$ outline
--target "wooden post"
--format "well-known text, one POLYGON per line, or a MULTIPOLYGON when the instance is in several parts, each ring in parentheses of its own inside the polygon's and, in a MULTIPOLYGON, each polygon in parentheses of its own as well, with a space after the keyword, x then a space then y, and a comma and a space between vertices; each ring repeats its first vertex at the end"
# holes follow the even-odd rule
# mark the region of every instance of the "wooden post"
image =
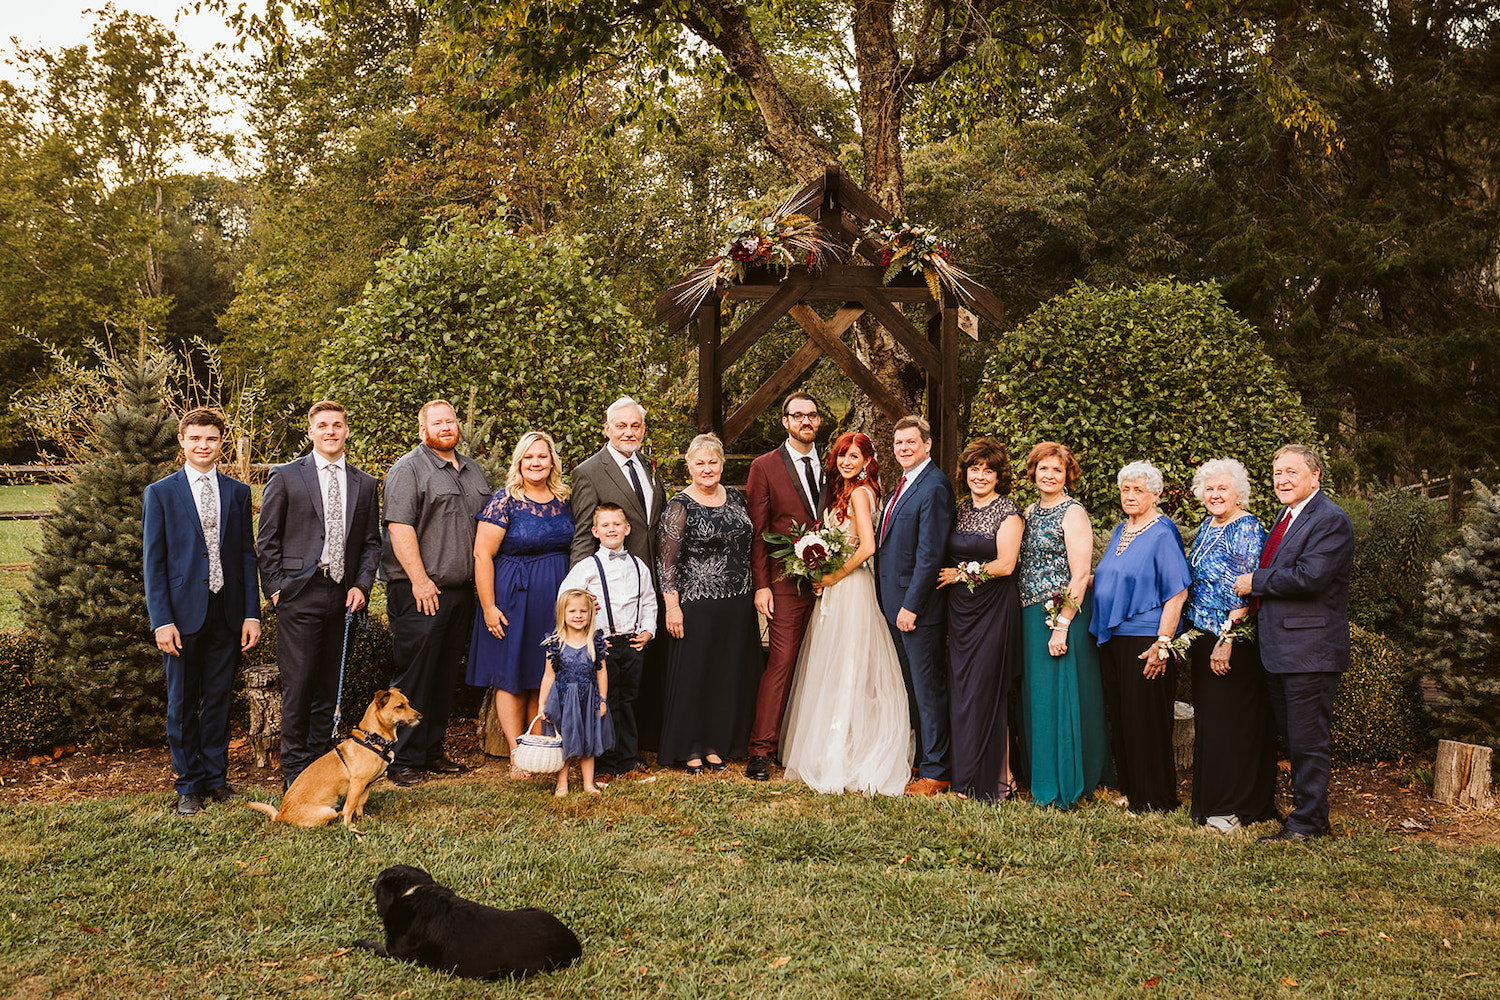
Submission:
POLYGON ((950 476, 957 475, 957 459, 962 447, 959 438, 958 312, 956 302, 945 302, 942 313, 941 342, 942 373, 938 413, 929 416, 935 426, 941 426, 941 468, 950 476))
POLYGON ((696 408, 696 422, 701 433, 712 432, 723 438, 723 423, 721 399, 721 380, 716 371, 716 355, 720 342, 721 329, 720 297, 712 293, 698 310, 699 393, 696 408))
POLYGON ((1490 810, 1494 805, 1491 783, 1492 750, 1488 747, 1440 739, 1434 773, 1433 799, 1444 804, 1490 810))

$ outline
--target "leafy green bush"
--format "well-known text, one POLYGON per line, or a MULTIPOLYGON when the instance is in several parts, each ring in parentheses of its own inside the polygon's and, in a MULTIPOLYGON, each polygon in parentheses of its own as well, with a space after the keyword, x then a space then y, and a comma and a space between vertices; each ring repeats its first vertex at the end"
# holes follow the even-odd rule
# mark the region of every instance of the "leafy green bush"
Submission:
POLYGON ((1358 625, 1351 625, 1352 667, 1342 675, 1331 723, 1333 761, 1339 765, 1378 761, 1388 761, 1409 755, 1417 748, 1422 730, 1420 693, 1406 675, 1406 654, 1397 643, 1358 625))
MULTIPOLYGON (((376 692, 389 684, 394 672, 391 635, 387 617, 382 614, 370 614, 362 627, 356 627, 350 635, 347 661, 345 667, 341 711, 345 728, 357 723, 376 692)), ((272 610, 263 620, 262 641, 244 656, 245 665, 276 663, 275 643, 277 618, 272 610)))
POLYGON ((43 675, 37 669, 38 658, 45 655, 46 649, 36 639, 17 631, 0 632, 0 753, 13 754, 44 750, 75 737, 78 732, 43 675))
POLYGON ((1365 503, 1351 502, 1343 504, 1355 525, 1357 542, 1350 588, 1350 619, 1369 630, 1383 633, 1407 648, 1414 648, 1420 641, 1420 622, 1424 589, 1432 574, 1432 567, 1449 538, 1443 505, 1414 491, 1394 490, 1376 494, 1365 503))
POLYGON ((1415 672, 1424 672, 1434 681, 1443 698, 1434 711, 1437 736, 1500 749, 1500 498, 1475 481, 1477 508, 1462 530, 1460 543, 1441 558, 1426 589, 1424 621, 1427 642, 1418 653, 1415 672))
POLYGON ((1194 467, 1216 456, 1238 458, 1252 473, 1252 509, 1264 517, 1277 507, 1269 488, 1269 463, 1276 448, 1287 442, 1311 442, 1312 424, 1283 375, 1258 344, 1252 327, 1228 308, 1215 285, 1162 282, 1124 290, 1102 290, 1079 285, 1046 305, 998 343, 987 364, 972 411, 971 436, 989 434, 1004 442, 1020 468, 1028 451, 1038 440, 1053 439, 1072 447, 1085 473, 1071 491, 1099 520, 1119 511, 1115 475, 1129 461, 1148 458, 1162 470, 1166 483, 1161 510, 1184 524, 1195 524, 1203 514, 1189 492, 1194 467))
POLYGON ((535 428, 551 432, 568 467, 599 447, 605 406, 622 393, 639 395, 647 381, 645 337, 640 326, 574 243, 559 238, 515 235, 498 226, 455 220, 433 231, 419 249, 404 249, 380 262, 376 278, 325 345, 312 381, 319 391, 352 407, 355 436, 351 446, 370 467, 383 470, 417 442, 417 410, 426 399, 447 397, 465 418, 472 390, 478 415, 495 418, 488 434, 492 457, 504 462, 522 432, 535 428))

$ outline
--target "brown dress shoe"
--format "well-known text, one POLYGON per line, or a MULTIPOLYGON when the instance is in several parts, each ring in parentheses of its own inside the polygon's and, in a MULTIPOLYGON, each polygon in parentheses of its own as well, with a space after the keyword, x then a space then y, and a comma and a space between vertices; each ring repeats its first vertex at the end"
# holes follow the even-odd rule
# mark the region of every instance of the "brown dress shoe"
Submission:
POLYGON ((615 775, 608 773, 596 773, 594 780, 595 785, 601 787, 608 787, 612 782, 615 775))
POLYGON ((951 782, 923 777, 919 777, 905 786, 904 795, 924 797, 936 795, 949 790, 951 782))

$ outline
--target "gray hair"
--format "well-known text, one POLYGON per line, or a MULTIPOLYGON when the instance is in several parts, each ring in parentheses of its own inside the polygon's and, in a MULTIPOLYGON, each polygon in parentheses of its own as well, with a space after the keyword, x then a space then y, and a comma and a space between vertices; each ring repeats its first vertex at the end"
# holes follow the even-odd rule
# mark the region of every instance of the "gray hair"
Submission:
POLYGON ((636 400, 628 396, 622 396, 610 404, 606 410, 606 422, 612 420, 615 412, 626 406, 631 406, 637 409, 643 422, 647 419, 647 409, 636 400))
POLYGON ((716 455, 722 464, 725 459, 722 441, 714 433, 704 433, 694 437, 684 453, 684 459, 690 461, 694 454, 701 451, 709 451, 716 455))
POLYGON ((1251 491, 1248 473, 1244 465, 1235 459, 1222 458, 1209 460, 1198 467, 1192 481, 1192 493, 1200 503, 1205 501, 1206 485, 1210 479, 1228 477, 1231 490, 1235 493, 1239 504, 1243 506, 1249 502, 1251 491))
POLYGON ((1278 449, 1273 456, 1273 462, 1286 454, 1296 454, 1302 456, 1310 472, 1321 473, 1324 468, 1323 458, 1318 451, 1308 446, 1300 444, 1287 444, 1278 449))
POLYGON ((1164 480, 1162 474, 1156 466, 1149 461, 1139 460, 1125 465, 1117 475, 1117 486, 1122 486, 1128 482, 1138 482, 1144 485, 1148 491, 1159 495, 1164 489, 1164 480))

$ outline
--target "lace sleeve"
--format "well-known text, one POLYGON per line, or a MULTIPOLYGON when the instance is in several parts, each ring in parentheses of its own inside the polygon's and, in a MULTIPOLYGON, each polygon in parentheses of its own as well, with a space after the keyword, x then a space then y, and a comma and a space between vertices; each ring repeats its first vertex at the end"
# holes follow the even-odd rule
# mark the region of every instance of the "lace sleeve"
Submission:
POLYGON ((477 516, 478 520, 493 524, 503 529, 509 529, 512 504, 511 499, 506 490, 503 488, 494 492, 489 501, 477 516))
POLYGON ((678 567, 683 555, 683 546, 687 513, 686 502, 680 497, 674 497, 664 509, 659 523, 658 548, 658 573, 661 589, 664 593, 679 593, 678 567))

